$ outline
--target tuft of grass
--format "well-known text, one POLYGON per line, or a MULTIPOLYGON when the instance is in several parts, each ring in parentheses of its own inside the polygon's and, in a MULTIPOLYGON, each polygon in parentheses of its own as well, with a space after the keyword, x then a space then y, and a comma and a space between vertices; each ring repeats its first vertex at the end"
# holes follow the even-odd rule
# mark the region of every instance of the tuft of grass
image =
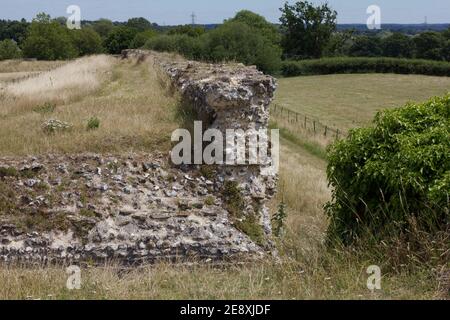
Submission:
POLYGON ((19 173, 16 168, 12 167, 0 167, 0 178, 7 177, 15 177, 19 176, 19 173))
POLYGON ((91 130, 98 129, 100 126, 100 120, 96 117, 91 117, 88 121, 87 126, 87 130, 91 130))
POLYGON ((204 203, 206 203, 204 204, 210 206, 215 204, 215 197, 213 196, 209 196, 205 199, 204 203))
POLYGON ((36 106, 33 110, 35 112, 41 114, 45 114, 52 113, 54 112, 56 108, 56 104, 54 103, 48 102, 41 105, 36 106))

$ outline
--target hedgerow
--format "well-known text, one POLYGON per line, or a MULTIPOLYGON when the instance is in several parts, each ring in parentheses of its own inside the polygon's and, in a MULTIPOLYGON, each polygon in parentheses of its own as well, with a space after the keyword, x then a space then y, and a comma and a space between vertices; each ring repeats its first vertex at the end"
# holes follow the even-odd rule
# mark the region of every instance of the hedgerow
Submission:
POLYGON ((409 74, 418 74, 440 76, 450 76, 450 62, 412 59, 390 58, 342 57, 341 57, 339 58, 327 58, 310 60, 290 61, 283 61, 281 69, 282 75, 287 77, 305 75, 314 75, 352 73, 386 73, 409 74))

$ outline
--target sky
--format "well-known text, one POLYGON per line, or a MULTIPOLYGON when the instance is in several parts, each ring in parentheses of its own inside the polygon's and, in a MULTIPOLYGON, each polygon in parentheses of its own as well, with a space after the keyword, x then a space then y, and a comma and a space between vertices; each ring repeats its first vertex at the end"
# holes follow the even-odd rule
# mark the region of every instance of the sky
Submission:
MULTIPOLYGON (((53 17, 62 16, 69 16, 66 12, 68 5, 78 5, 81 9, 81 20, 95 20, 99 18, 106 18, 117 21, 124 21, 131 17, 144 17, 161 25, 187 24, 191 22, 191 16, 194 11, 196 18, 196 23, 202 24, 213 23, 220 23, 225 19, 231 17, 240 10, 247 9, 265 16, 268 21, 277 22, 280 15, 279 9, 286 0, 150 0, 0 0, 0 19, 19 19, 24 18, 29 20, 40 12, 46 12, 53 17)), ((338 23, 366 23, 368 15, 366 11, 369 5, 378 5, 381 9, 381 23, 423 23, 426 16, 428 23, 450 23, 450 0, 328 0, 329 5, 338 12, 338 23)), ((309 0, 318 5, 326 0, 309 0)))

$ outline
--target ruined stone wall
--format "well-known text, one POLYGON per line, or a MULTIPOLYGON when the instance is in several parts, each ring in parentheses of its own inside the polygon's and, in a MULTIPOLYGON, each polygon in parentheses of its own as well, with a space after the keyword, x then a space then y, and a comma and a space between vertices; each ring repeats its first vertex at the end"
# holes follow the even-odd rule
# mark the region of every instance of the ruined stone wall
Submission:
MULTIPOLYGON (((269 165, 213 166, 173 166, 167 156, 153 152, 148 154, 110 155, 83 154, 79 155, 55 155, 19 158, 0 158, 0 202, 8 211, 0 216, 0 261, 12 262, 45 263, 61 262, 68 263, 102 263, 110 259, 127 264, 151 263, 159 260, 186 261, 218 261, 258 259, 272 252, 270 216, 266 205, 276 191, 277 174, 260 174, 269 165)), ((171 80, 173 84, 210 127, 222 130, 254 126, 258 129, 267 128, 269 114, 268 110, 276 85, 275 80, 251 67, 235 64, 206 64, 188 61, 146 51, 128 50, 123 52, 123 58, 142 63, 156 63, 171 80)))
MULTIPOLYGON (((269 122, 269 106, 272 101, 277 84, 276 79, 257 70, 256 66, 245 66, 241 64, 214 64, 191 61, 180 59, 168 59, 165 55, 144 51, 128 50, 123 53, 124 57, 136 55, 142 61, 142 56, 153 55, 155 63, 159 65, 169 76, 175 86, 181 93, 183 97, 197 112, 199 119, 203 120, 204 127, 218 129, 225 135, 226 129, 241 129, 245 131, 249 129, 260 130, 267 130, 269 122)), ((245 209, 242 213, 244 218, 250 215, 255 215, 259 224, 263 227, 266 243, 266 247, 270 248, 271 228, 270 215, 267 208, 267 203, 272 197, 276 190, 277 172, 261 172, 273 164, 270 155, 266 160, 260 159, 259 165, 222 166, 217 169, 229 179, 236 182, 240 189, 245 200, 245 209)))

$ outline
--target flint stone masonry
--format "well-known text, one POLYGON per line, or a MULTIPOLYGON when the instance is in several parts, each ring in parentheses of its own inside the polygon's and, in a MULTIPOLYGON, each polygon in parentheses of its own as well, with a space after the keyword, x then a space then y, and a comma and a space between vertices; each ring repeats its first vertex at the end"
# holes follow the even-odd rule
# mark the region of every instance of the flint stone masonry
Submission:
MULTIPOLYGON (((22 158, 0 158, 0 261, 28 263, 102 263, 111 260, 130 265, 166 260, 179 262, 194 261, 252 261, 273 253, 270 218, 267 203, 276 191, 277 175, 261 175, 262 166, 215 166, 208 168, 208 174, 203 174, 201 166, 173 166, 167 156, 152 151, 152 154, 106 155, 87 154, 73 155, 52 155, 22 158), (229 211, 224 189, 228 181, 234 181, 238 186, 243 209, 238 218, 229 211), (264 239, 262 243, 246 235, 237 225, 250 216, 256 217, 264 239)), ((275 89, 275 80, 253 68, 240 65, 212 65, 178 59, 174 61, 167 56, 141 50, 123 51, 123 57, 141 63, 156 63, 200 114, 208 119, 209 126, 223 130, 227 128, 248 128, 254 122, 258 128, 268 128, 268 108, 275 89)))

